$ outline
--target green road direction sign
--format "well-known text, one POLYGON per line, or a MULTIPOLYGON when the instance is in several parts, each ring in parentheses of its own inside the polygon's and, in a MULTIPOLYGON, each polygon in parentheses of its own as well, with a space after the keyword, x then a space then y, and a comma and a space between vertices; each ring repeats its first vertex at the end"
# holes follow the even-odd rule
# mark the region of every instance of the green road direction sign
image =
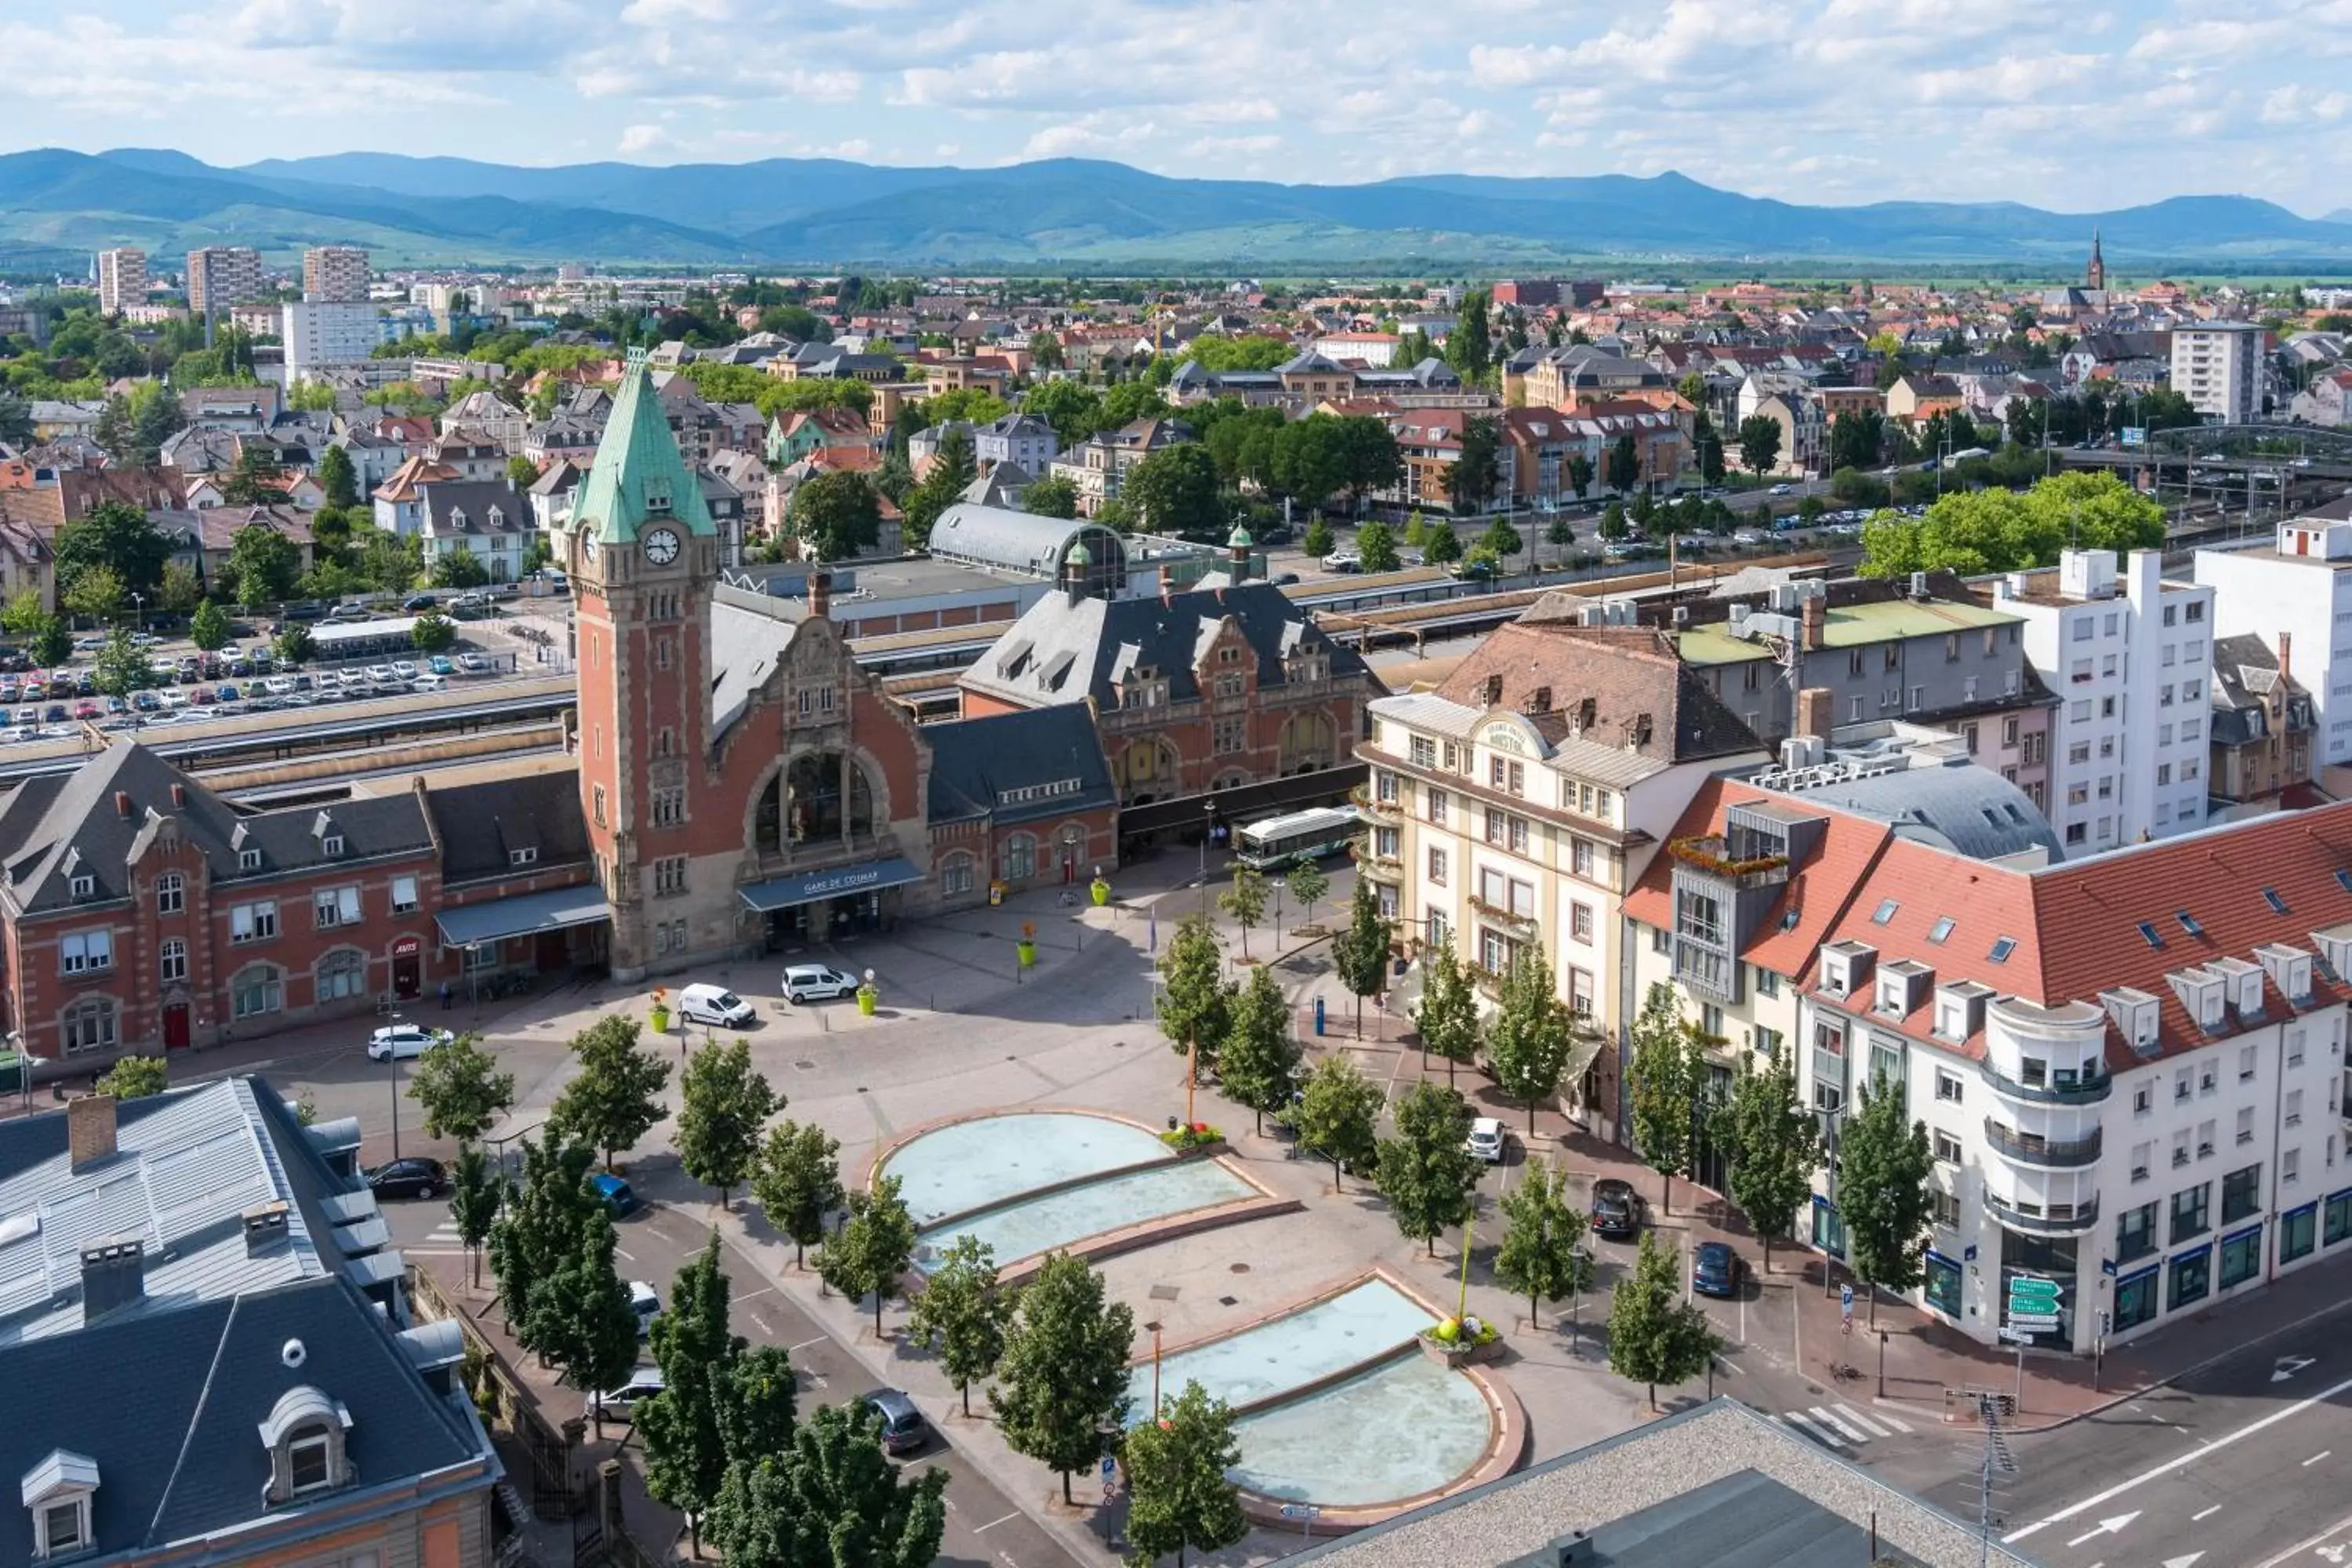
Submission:
POLYGON ((2055 1328, 2062 1289, 2056 1281, 2035 1277, 2013 1276, 2008 1282, 2007 1318, 2014 1327, 2055 1328))

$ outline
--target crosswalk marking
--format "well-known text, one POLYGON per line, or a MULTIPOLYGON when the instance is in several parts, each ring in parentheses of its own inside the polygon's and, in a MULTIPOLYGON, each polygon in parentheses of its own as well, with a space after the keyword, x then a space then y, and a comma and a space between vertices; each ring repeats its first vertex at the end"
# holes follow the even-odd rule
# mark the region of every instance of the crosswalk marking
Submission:
POLYGON ((1791 1411, 1783 1413, 1780 1418, 1794 1429, 1817 1441, 1833 1447, 1841 1447, 1845 1446, 1837 1434, 1819 1428, 1802 1413, 1791 1411))
POLYGON ((1900 1432, 1909 1434, 1914 1428, 1899 1418, 1882 1410, 1875 1410, 1874 1419, 1900 1432))
POLYGON ((1866 1442, 1870 1434, 1858 1430, 1836 1414, 1822 1405, 1810 1408, 1809 1414, 1815 1421, 1834 1429, 1846 1438, 1855 1442, 1866 1442))
POLYGON ((1867 1415, 1845 1404, 1782 1412, 1779 1419, 1795 1430, 1828 1446, 1843 1448, 1854 1447, 1875 1438, 1891 1438, 1898 1433, 1910 1433, 1914 1428, 1898 1417, 1881 1412, 1867 1415))

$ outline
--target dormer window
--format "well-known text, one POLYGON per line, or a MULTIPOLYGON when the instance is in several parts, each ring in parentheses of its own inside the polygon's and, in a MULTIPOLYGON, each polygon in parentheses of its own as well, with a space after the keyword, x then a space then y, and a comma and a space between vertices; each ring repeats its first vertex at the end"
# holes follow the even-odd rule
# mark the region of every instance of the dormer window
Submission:
POLYGON ((239 869, 247 871, 260 869, 262 863, 262 855, 259 847, 247 847, 239 850, 239 869))
POLYGON ((520 867, 530 865, 537 861, 539 853, 537 847, 525 847, 510 849, 509 856, 510 866, 520 867))
MULTIPOLYGON (((267 1498, 274 1504, 339 1486, 347 1479, 346 1443, 351 1419, 348 1410, 312 1385, 297 1385, 280 1396, 257 1431, 270 1455, 271 1477, 267 1498)), ((299 1341, 289 1341, 281 1357, 289 1366, 300 1365, 304 1352, 299 1341)))
POLYGON ((343 855, 345 848, 345 839, 339 834, 331 834, 324 837, 321 844, 322 851, 328 858, 338 858, 343 855))
POLYGON ((297 1436, 289 1445, 289 1462, 291 1489, 297 1494, 325 1488, 332 1484, 331 1440, 322 1427, 306 1436, 297 1436))
POLYGON ((86 898, 93 896, 95 891, 94 877, 89 874, 79 874, 69 879, 69 892, 73 898, 86 898))
POLYGON ((671 511, 673 503, 671 481, 667 478, 654 477, 644 480, 644 506, 648 514, 667 514, 671 511))
POLYGON ((85 1552, 93 1543, 90 1512, 91 1497, 100 1483, 96 1463, 86 1456, 59 1448, 53 1450, 20 1479, 21 1502, 32 1512, 35 1531, 34 1556, 41 1560, 53 1560, 85 1552))

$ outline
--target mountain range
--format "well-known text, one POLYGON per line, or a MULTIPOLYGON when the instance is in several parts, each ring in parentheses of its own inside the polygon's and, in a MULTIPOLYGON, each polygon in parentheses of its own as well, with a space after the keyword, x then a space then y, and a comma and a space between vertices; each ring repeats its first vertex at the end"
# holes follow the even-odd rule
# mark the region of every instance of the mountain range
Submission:
POLYGON ((1512 178, 1441 174, 1347 185, 1171 178, 1115 163, 1063 159, 978 169, 881 166, 824 159, 656 167, 614 163, 530 167, 358 152, 218 168, 176 152, 129 149, 93 154, 46 148, 0 156, 0 268, 79 269, 95 248, 136 244, 163 259, 201 244, 251 244, 281 261, 309 243, 362 243, 384 264, 542 264, 558 260, 720 267, 1288 270, 1526 267, 1604 261, 1613 269, 1882 263, 1921 269, 1962 264, 2053 277, 2075 274, 2096 230, 2116 272, 2339 266, 2352 258, 2352 213, 2314 220, 2250 196, 2186 196, 2100 213, 2061 214, 2012 203, 1887 202, 1856 206, 1809 206, 1719 190, 1681 175, 1512 178))

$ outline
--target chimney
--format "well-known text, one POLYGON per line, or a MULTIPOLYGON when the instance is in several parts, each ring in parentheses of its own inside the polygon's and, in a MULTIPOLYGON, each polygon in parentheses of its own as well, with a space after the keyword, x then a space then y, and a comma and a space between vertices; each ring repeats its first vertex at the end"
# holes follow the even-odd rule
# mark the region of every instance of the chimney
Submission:
POLYGON ((84 1326, 143 1300, 143 1244, 137 1236, 126 1236, 96 1241, 82 1247, 79 1255, 84 1326))
POLYGON ((241 1215, 247 1257, 262 1256, 285 1241, 288 1236, 289 1205, 283 1200, 273 1200, 245 1210, 241 1215))
POLYGON ((1830 688, 1808 687, 1798 692, 1793 732, 1797 735, 1808 737, 1826 742, 1830 737, 1832 712, 1833 694, 1830 688))
POLYGON ((132 798, 127 791, 115 791, 113 796, 114 805, 120 818, 129 819, 132 813, 132 798))
POLYGON ((1163 563, 1159 569, 1160 595, 1164 608, 1171 605, 1173 589, 1171 568, 1163 563))
POLYGON ((2282 685, 2292 680, 2291 659, 2292 637, 2289 631, 2281 630, 2276 634, 2277 647, 2277 659, 2282 685))
POLYGON ((1825 638, 1826 605, 1825 595, 1812 595, 1802 599, 1801 612, 1802 647, 1808 650, 1818 650, 1823 647, 1825 638))
POLYGON ((807 580, 808 614, 811 619, 829 619, 831 579, 830 572, 821 568, 813 572, 807 580))
POLYGON ((114 1156, 117 1152, 117 1102, 110 1095, 94 1094, 69 1100, 67 1110, 70 1169, 78 1172, 114 1156))

